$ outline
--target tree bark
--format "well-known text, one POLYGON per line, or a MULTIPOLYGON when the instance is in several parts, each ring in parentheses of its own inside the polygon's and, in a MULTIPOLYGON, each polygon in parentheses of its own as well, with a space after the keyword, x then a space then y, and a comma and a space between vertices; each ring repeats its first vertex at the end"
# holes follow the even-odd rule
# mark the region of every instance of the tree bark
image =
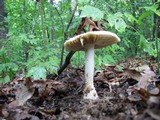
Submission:
POLYGON ((5 39, 6 38, 7 30, 6 26, 4 25, 6 24, 5 21, 6 14, 5 11, 4 0, 0 0, 0 29, 1 27, 0 32, 0 39, 5 39))
POLYGON ((54 21, 54 16, 53 5, 53 3, 54 5, 53 0, 50 0, 50 12, 51 26, 51 40, 53 43, 53 47, 54 45, 55 34, 54 21))
POLYGON ((40 3, 39 8, 41 14, 41 18, 42 30, 42 38, 45 45, 46 45, 47 41, 46 39, 47 37, 46 30, 46 26, 44 24, 45 14, 44 7, 44 3, 43 2, 45 1, 41 0, 40 0, 39 5, 40 3))
MULTIPOLYGON (((158 69, 158 73, 160 73, 160 44, 159 40, 160 36, 160 17, 156 14, 154 14, 154 21, 153 34, 153 39, 155 40, 157 52, 157 57, 158 69)), ((152 2, 156 4, 157 2, 158 4, 158 0, 156 0, 152 2)), ((159 4, 158 10, 160 10, 160 6, 159 4)))
MULTIPOLYGON (((153 34, 153 39, 157 36, 159 39, 160 37, 160 17, 156 14, 154 14, 153 19, 154 26, 153 27, 153 31, 152 36, 153 34), (157 31, 156 32, 156 30, 157 30, 157 31), (156 33, 156 34, 155 35, 155 33, 156 33)), ((153 4, 159 3, 158 2, 158 0, 152 0, 153 4)), ((158 9, 159 11, 160 9, 160 3, 158 9)))

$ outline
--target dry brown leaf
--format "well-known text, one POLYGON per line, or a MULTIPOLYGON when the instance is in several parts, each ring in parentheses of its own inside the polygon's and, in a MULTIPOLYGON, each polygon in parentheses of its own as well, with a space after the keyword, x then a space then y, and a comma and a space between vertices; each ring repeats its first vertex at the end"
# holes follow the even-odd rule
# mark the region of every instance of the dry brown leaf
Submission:
POLYGON ((0 117, 7 117, 9 114, 6 109, 5 107, 7 106, 4 104, 0 104, 0 117))
POLYGON ((150 96, 149 92, 144 89, 136 87, 130 87, 127 91, 131 93, 129 93, 130 95, 128 97, 129 100, 131 101, 135 101, 146 100, 144 101, 148 100, 149 96, 150 96))
POLYGON ((142 76, 140 72, 139 72, 134 69, 125 68, 124 71, 125 73, 133 79, 137 80, 138 82, 140 80, 142 76))
POLYGON ((127 75, 128 75, 132 78, 138 81, 138 85, 139 87, 147 90, 147 87, 150 82, 155 81, 156 81, 156 74, 152 71, 151 70, 148 65, 143 65, 145 66, 138 67, 134 69, 124 69, 125 73, 127 73, 127 75))
POLYGON ((142 66, 136 67, 135 70, 142 73, 143 72, 147 70, 150 70, 150 67, 148 65, 144 65, 142 66))
POLYGON ((160 89, 156 87, 154 88, 149 90, 149 93, 152 95, 158 95, 160 90, 158 90, 160 89))
POLYGON ((129 96, 128 95, 128 99, 131 101, 138 101, 142 100, 141 96, 138 94, 133 94, 129 96))
POLYGON ((48 115, 52 115, 55 114, 55 109, 49 110, 43 108, 39 108, 40 113, 48 115))
POLYGON ((26 101, 32 97, 35 90, 34 88, 30 87, 32 84, 32 83, 31 79, 27 78, 24 80, 24 85, 20 85, 18 90, 16 94, 16 99, 18 103, 18 106, 24 105, 26 101))
POLYGON ((150 116, 151 118, 149 119, 160 120, 160 113, 159 115, 160 111, 160 99, 158 97, 152 96, 151 96, 148 101, 148 107, 146 111, 143 113, 150 116))
MULTIPOLYGON (((154 95, 160 94, 159 93, 159 89, 157 88, 156 87, 154 83, 156 80, 157 82, 156 75, 153 71, 152 72, 148 65, 143 65, 145 66, 138 67, 134 69, 126 69, 124 70, 127 74, 128 75, 132 78, 138 81, 138 83, 131 88, 133 93, 136 94, 141 95, 139 96, 143 99, 141 100, 147 100, 151 94, 154 95)), ((131 98, 128 99, 132 100, 131 98)), ((130 97, 133 95, 129 96, 130 97)))
POLYGON ((16 113, 13 117, 14 120, 41 120, 37 117, 26 113, 20 112, 22 113, 16 113))
POLYGON ((18 106, 24 105, 26 101, 32 97, 35 89, 32 88, 32 89, 29 88, 23 85, 22 85, 16 94, 16 99, 18 102, 18 106))

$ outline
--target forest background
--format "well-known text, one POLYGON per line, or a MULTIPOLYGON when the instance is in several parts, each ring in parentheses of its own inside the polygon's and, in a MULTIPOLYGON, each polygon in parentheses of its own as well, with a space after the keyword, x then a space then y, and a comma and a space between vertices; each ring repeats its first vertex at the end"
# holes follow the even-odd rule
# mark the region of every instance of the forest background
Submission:
MULTIPOLYGON (((105 64, 115 64, 119 61, 132 56, 140 57, 144 56, 154 57, 159 65, 160 63, 160 0, 90 0, 63 0, 55 2, 54 0, 15 0, 1 0, 0 3, 0 69, 0 82, 6 83, 12 79, 17 73, 23 76, 33 76, 35 80, 41 78, 46 79, 47 74, 57 74, 57 71, 63 63, 65 58, 69 51, 63 47, 64 42, 68 39, 74 36, 74 34, 83 16, 92 17, 93 21, 101 20, 105 20, 104 26, 106 30, 116 33, 121 39, 120 43, 95 51, 95 59, 96 69, 100 69, 105 64)), ((71 65, 76 68, 84 66, 84 52, 76 52, 72 58, 71 65)), ((160 64, 158 68, 160 69, 160 64)))

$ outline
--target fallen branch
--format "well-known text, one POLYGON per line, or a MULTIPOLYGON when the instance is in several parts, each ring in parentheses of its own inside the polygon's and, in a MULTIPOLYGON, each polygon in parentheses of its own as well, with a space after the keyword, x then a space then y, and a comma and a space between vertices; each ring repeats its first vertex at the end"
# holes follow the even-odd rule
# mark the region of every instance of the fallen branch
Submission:
POLYGON ((60 68, 58 71, 58 75, 60 75, 66 67, 70 64, 70 60, 74 54, 76 52, 70 51, 66 57, 65 62, 60 68))

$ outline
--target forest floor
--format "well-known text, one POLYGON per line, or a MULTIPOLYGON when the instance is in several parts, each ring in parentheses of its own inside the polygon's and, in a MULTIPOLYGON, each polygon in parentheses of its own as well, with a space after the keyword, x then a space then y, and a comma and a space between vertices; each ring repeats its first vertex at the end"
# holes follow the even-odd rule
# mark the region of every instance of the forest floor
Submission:
POLYGON ((159 91, 160 87, 160 78, 157 72, 157 65, 155 59, 145 57, 147 58, 130 58, 126 60, 119 62, 117 66, 105 65, 103 66, 102 70, 95 70, 94 84, 100 98, 96 100, 87 100, 83 99, 84 73, 84 69, 81 68, 77 69, 68 67, 60 76, 51 79, 51 75, 46 81, 42 80, 34 80, 30 77, 24 78, 17 76, 11 81, 5 85, 1 85, 0 104, 0 119, 7 120, 160 120, 160 95, 159 91))

